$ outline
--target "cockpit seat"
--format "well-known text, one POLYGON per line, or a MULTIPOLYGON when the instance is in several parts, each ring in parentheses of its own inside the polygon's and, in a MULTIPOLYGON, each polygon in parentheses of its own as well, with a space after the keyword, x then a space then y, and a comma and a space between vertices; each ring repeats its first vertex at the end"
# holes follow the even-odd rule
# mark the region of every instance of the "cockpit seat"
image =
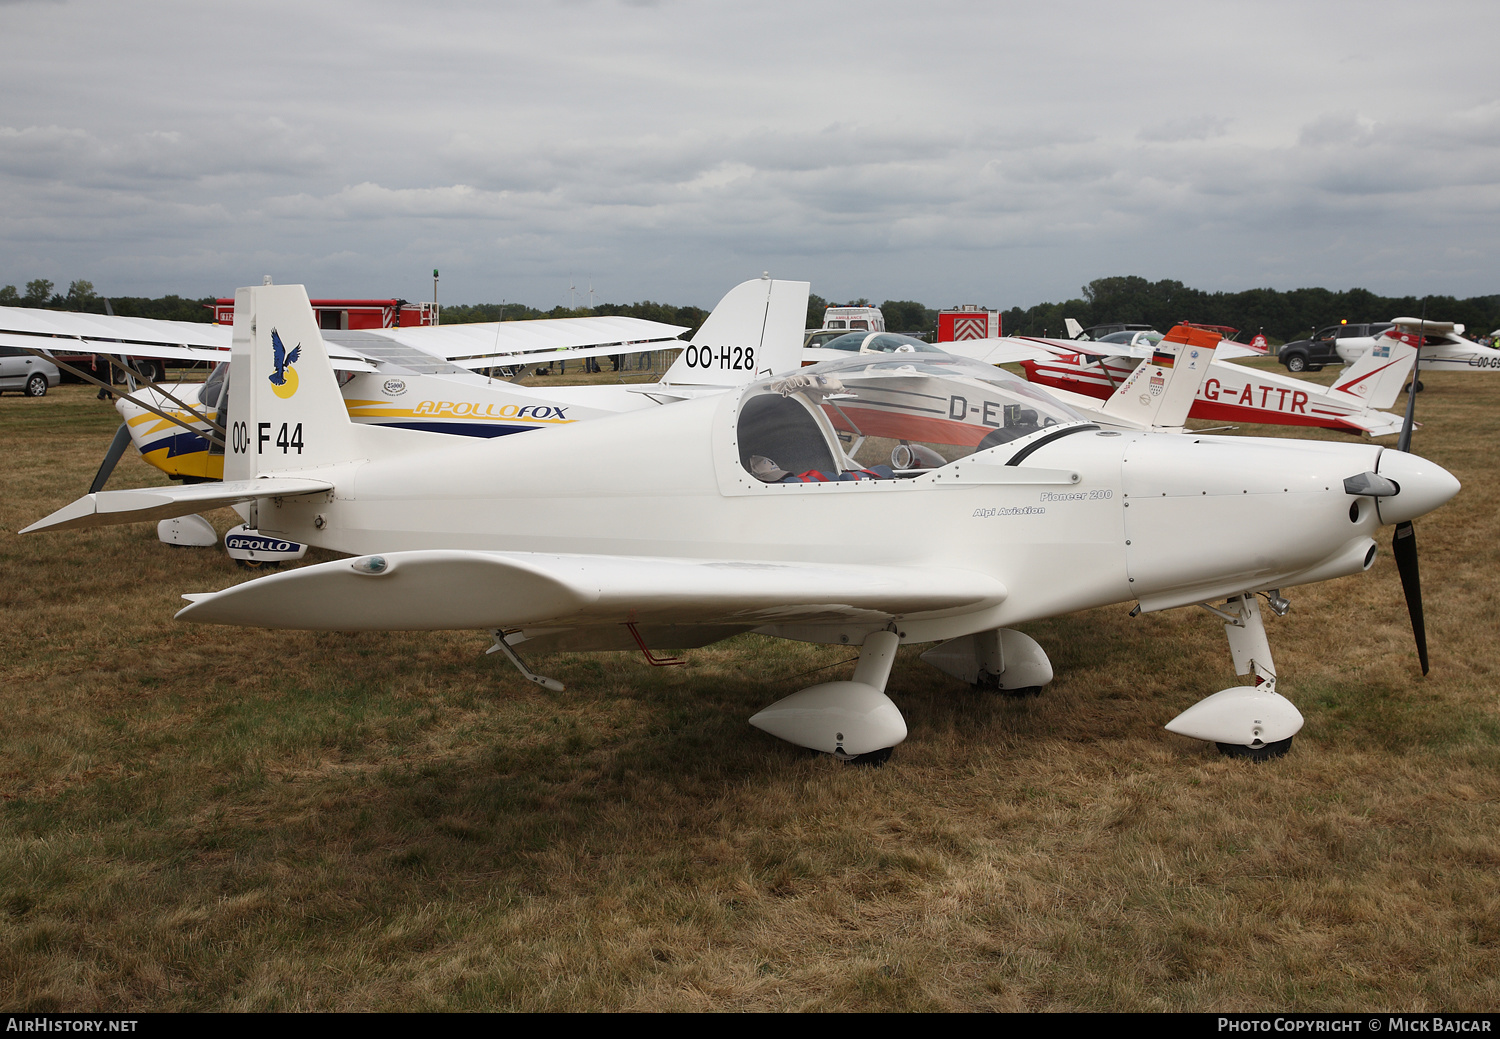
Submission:
POLYGON ((766 393, 746 399, 740 411, 737 440, 741 465, 749 472, 754 472, 751 462, 752 455, 772 459, 778 467, 788 473, 818 472, 837 473, 838 467, 823 431, 807 407, 796 398, 775 393, 766 393))
POLYGON ((782 483, 841 482, 868 480, 885 480, 894 479, 894 472, 889 466, 877 465, 868 468, 839 472, 833 475, 819 470, 810 470, 796 474, 790 474, 776 481, 782 483))

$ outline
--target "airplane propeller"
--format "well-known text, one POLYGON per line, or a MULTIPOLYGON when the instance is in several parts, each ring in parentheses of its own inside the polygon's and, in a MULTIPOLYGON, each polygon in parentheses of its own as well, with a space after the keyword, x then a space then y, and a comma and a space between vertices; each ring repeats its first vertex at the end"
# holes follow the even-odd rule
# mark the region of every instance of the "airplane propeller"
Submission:
MULTIPOLYGON (((1392 551, 1400 576, 1416 643, 1421 669, 1424 676, 1429 673, 1429 664, 1414 525, 1410 519, 1397 523, 1393 536, 1392 551)), ((1418 330, 1418 353, 1413 359, 1412 380, 1402 430, 1395 450, 1409 453, 1414 421, 1414 414, 1419 374, 1420 348, 1425 339, 1425 328, 1418 330)), ((1425 326, 1425 306, 1422 324, 1425 326)))
POLYGON ((98 471, 89 488, 89 493, 95 493, 103 489, 118 462, 131 441, 128 425, 122 422, 115 435, 98 471))

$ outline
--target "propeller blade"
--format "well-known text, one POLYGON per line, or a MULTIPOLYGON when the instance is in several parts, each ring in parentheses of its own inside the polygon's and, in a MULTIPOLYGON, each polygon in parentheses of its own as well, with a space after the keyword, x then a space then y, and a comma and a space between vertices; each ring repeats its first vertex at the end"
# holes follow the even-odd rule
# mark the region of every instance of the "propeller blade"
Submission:
POLYGON ((1423 675, 1428 675, 1429 665, 1420 584, 1418 557, 1413 522, 1406 521, 1396 525, 1392 545, 1392 549, 1404 591, 1423 675))
POLYGON ((127 424, 122 422, 116 433, 99 469, 89 489, 89 493, 95 493, 103 489, 119 460, 131 442, 127 424))
MULTIPOLYGON (((1396 449, 1403 452, 1409 452, 1412 432, 1414 424, 1414 413, 1419 375, 1420 357, 1421 346, 1425 341, 1424 337, 1418 335, 1418 354, 1413 358, 1412 379, 1408 391, 1408 400, 1402 428, 1396 449)), ((1424 310, 1424 326, 1425 324, 1425 308, 1424 310)))

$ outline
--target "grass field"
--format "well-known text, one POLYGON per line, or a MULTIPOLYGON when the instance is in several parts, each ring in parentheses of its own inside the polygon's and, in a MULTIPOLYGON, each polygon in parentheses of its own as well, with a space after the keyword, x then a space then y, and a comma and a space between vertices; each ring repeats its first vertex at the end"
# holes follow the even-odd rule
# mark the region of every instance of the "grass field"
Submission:
MULTIPOLYGON (((1282 688, 1308 719, 1287 758, 1256 766, 1160 729, 1180 709, 1235 681, 1220 621, 1196 608, 1130 619, 1128 604, 1029 626, 1059 673, 1042 697, 1019 702, 975 694, 902 651, 889 687, 912 731, 885 769, 851 768, 760 734, 745 719, 780 695, 852 672, 851 651, 747 637, 687 654, 689 666, 655 670, 627 653, 545 657, 531 663, 568 684, 555 694, 523 682, 476 633, 356 634, 251 631, 175 624, 179 592, 211 590, 245 579, 220 552, 164 547, 150 524, 20 537, 14 531, 84 492, 118 420, 87 388, 66 385, 39 400, 0 396, 4 495, 0 497, 0 598, 9 635, 0 651, 0 1004, 15 1010, 1334 1010, 1500 1010, 1500 706, 1496 698, 1499 382, 1481 376, 1427 376, 1414 446, 1463 480, 1461 496, 1418 524, 1433 670, 1421 678, 1386 532, 1372 573, 1290 591, 1293 611, 1268 623, 1282 688)), ((128 456, 110 486, 165 482, 128 456)))

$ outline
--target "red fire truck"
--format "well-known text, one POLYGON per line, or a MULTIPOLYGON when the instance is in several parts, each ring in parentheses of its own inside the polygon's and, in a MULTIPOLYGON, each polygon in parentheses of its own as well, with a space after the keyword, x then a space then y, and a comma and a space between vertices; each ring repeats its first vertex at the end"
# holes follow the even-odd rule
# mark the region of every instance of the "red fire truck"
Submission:
MULTIPOLYGON (((439 321, 439 305, 435 302, 409 303, 401 299, 314 299, 310 301, 317 316, 320 328, 326 330, 343 330, 437 325, 439 321)), ((233 325, 234 298, 220 298, 215 302, 215 323, 233 325)))
POLYGON ((937 342, 954 342, 975 339, 998 338, 1001 334, 1000 313, 970 304, 951 310, 939 311, 937 342))

